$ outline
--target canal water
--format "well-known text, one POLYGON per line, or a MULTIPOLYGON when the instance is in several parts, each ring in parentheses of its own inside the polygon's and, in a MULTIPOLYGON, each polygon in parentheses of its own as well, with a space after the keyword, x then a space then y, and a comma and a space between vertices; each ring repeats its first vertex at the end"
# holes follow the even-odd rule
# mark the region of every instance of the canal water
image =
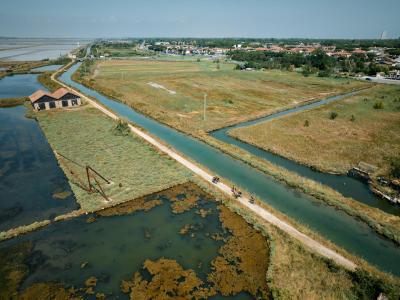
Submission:
POLYGON ((302 106, 287 110, 274 114, 254 120, 219 129, 210 133, 210 135, 219 140, 238 147, 251 153, 257 156, 296 173, 302 176, 313 180, 319 182, 332 188, 339 192, 343 195, 354 199, 370 206, 378 208, 388 213, 400 216, 400 206, 393 204, 375 195, 370 189, 367 183, 361 181, 346 175, 337 175, 320 172, 309 167, 268 151, 259 148, 237 139, 233 137, 229 136, 229 131, 234 129, 241 128, 272 120, 293 113, 318 107, 344 98, 355 94, 358 92, 353 92, 345 94, 327 98, 323 100, 302 106))
POLYGON ((248 165, 241 162, 202 142, 190 137, 147 117, 135 111, 126 105, 113 100, 72 80, 71 75, 79 68, 80 62, 71 68, 60 77, 63 82, 80 90, 84 93, 94 97, 104 105, 110 108, 122 117, 132 121, 192 159, 205 166, 217 174, 231 181, 236 185, 244 187, 251 193, 255 194, 269 205, 307 226, 348 251, 363 258, 377 267, 400 276, 400 248, 394 243, 381 237, 365 224, 332 207, 327 206, 276 181, 248 165))
MULTIPOLYGON (((0 231, 46 219, 68 212, 79 207, 75 200, 66 177, 58 165, 50 146, 36 121, 25 117, 26 109, 23 105, 15 107, 0 108, 0 231)), ((0 98, 15 97, 27 96, 32 93, 38 88, 44 88, 36 80, 37 75, 17 75, 0 80, 0 98)))
MULTIPOLYGON (((6 249, 11 246, 25 242, 31 242, 34 248, 27 261, 31 271, 23 284, 22 289, 35 283, 46 282, 55 282, 77 288, 84 287, 85 280, 92 276, 99 279, 94 291, 104 293, 113 299, 129 299, 128 295, 123 294, 120 287, 122 280, 131 280, 136 271, 140 272, 146 280, 151 280, 150 274, 143 271, 143 264, 146 259, 154 261, 163 257, 177 261, 185 269, 192 269, 201 280, 205 282, 211 270, 211 261, 218 256, 218 249, 225 243, 212 238, 213 233, 227 238, 229 233, 224 231, 219 220, 219 211, 217 207, 217 202, 205 195, 200 195, 197 202, 197 207, 183 213, 176 214, 171 211, 169 198, 161 193, 147 196, 145 201, 156 200, 161 200, 162 204, 153 208, 146 212, 140 211, 124 215, 103 217, 93 215, 89 215, 55 223, 42 229, 6 242, 1 244, 1 249, 6 249), (180 229, 189 224, 196 228, 184 235, 180 234, 180 229), (203 218, 196 211, 202 208, 209 212, 207 216, 203 218), (87 222, 94 216, 96 221, 87 222)), ((249 294, 242 293, 233 297, 225 297, 217 296, 209 299, 253 299, 249 294)), ((184 189, 180 197, 186 195, 184 189)))

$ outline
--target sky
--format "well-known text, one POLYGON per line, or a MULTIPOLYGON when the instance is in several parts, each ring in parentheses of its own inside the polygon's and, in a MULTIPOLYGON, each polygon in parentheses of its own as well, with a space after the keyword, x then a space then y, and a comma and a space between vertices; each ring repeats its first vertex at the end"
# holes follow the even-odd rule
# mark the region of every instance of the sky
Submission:
POLYGON ((400 0, 199 0, 92 0, 1 0, 0 5, 0 36, 15 37, 74 37, 78 38, 123 37, 233 37, 288 38, 292 37, 309 38, 378 38, 384 30, 390 38, 400 38, 400 0))

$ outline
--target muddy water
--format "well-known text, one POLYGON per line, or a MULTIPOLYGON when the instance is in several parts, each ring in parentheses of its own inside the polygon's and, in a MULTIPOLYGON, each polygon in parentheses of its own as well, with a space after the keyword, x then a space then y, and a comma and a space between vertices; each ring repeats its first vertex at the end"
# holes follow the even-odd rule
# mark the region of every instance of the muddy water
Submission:
POLYGON ((71 76, 81 64, 76 64, 61 76, 61 80, 70 85, 95 98, 105 106, 138 125, 192 159, 205 166, 212 171, 255 194, 268 204, 292 218, 306 225, 320 234, 324 237, 342 247, 351 253, 362 257, 370 263, 385 271, 400 275, 400 249, 396 244, 381 237, 365 224, 356 220, 344 213, 295 191, 276 181, 248 165, 241 162, 202 142, 178 132, 151 119, 137 112, 128 106, 113 100, 97 92, 71 80, 71 76))
MULTIPOLYGON (((198 198, 197 207, 183 213, 177 214, 172 213, 169 199, 161 194, 157 194, 146 197, 146 201, 160 199, 162 203, 147 212, 139 211, 125 215, 100 217, 96 216, 95 222, 87 222, 91 215, 57 223, 40 230, 7 242, 0 244, 0 250, 16 244, 29 241, 33 243, 33 252, 28 260, 30 267, 30 274, 23 283, 22 289, 31 285, 36 282, 50 281, 63 283, 65 286, 84 287, 85 280, 92 276, 98 279, 94 292, 101 292, 113 299, 127 299, 128 295, 122 294, 120 286, 122 280, 130 280, 135 272, 139 271, 147 281, 150 275, 142 269, 145 259, 156 260, 162 257, 175 260, 185 269, 193 269, 201 280, 205 281, 210 270, 210 263, 218 254, 218 250, 224 242, 214 240, 210 235, 217 233, 226 236, 230 235, 222 229, 218 217, 219 213, 216 202, 202 196, 198 198), (195 229, 189 234, 181 235, 180 230, 187 224, 194 225, 195 229), (199 207, 211 212, 204 219, 196 212, 199 207)), ((216 296, 209 299, 253 299, 247 293, 241 293, 235 297, 226 297, 216 296)))
MULTIPOLYGON (((21 225, 27 225, 33 222, 38 221, 76 209, 78 206, 72 193, 66 177, 58 165, 50 146, 36 121, 25 117, 26 110, 24 106, 7 108, 0 108, 0 232, 21 225)), ((0 82, 0 98, 18 97, 27 96, 40 88, 45 89, 37 80, 37 75, 29 74, 4 77, 0 82)))

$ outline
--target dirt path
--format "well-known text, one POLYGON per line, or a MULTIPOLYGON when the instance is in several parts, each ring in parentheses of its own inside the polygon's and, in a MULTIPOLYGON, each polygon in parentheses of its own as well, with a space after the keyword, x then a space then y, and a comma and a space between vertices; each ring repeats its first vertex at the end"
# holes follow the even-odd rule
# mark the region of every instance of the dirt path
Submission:
MULTIPOLYGON (((236 200, 248 209, 268 222, 274 225, 302 243, 315 252, 325 257, 333 260, 338 264, 348 269, 352 270, 356 270, 356 265, 351 261, 299 231, 291 225, 280 219, 257 204, 251 204, 248 198, 242 196, 236 200)), ((198 166, 188 160, 170 148, 161 143, 146 133, 130 124, 129 127, 132 132, 145 140, 180 163, 205 180, 212 184, 213 175, 210 174, 198 166)), ((89 103, 101 111, 108 116, 116 120, 120 118, 117 115, 102 106, 95 101, 87 97, 78 91, 73 89, 61 82, 55 79, 56 72, 51 77, 52 80, 73 91, 79 95, 89 103)), ((232 196, 230 187, 220 181, 218 184, 213 184, 217 188, 229 196, 232 196)), ((59 72, 70 65, 68 65, 57 72, 59 72)))

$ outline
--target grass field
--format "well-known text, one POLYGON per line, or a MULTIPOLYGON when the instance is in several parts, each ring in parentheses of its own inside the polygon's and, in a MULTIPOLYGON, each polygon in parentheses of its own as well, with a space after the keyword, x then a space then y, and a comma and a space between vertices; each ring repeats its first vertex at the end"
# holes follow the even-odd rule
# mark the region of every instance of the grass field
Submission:
POLYGON ((162 122, 189 133, 219 128, 231 124, 261 116, 286 107, 294 106, 302 102, 365 86, 368 83, 344 79, 310 77, 306 78, 296 72, 270 71, 242 71, 234 70, 234 65, 229 63, 214 63, 210 61, 179 61, 131 60, 129 61, 102 61, 91 67, 90 75, 83 77, 84 83, 124 102, 162 122), (205 92, 208 96, 207 101, 206 121, 203 120, 203 101, 205 92))
MULTIPOLYGON (((41 127, 53 149, 83 166, 89 165, 112 182, 109 186, 96 177, 101 182, 107 196, 111 198, 115 203, 124 201, 155 192, 185 181, 191 177, 191 173, 171 159, 160 153, 156 149, 129 133, 115 131, 116 122, 107 117, 97 110, 88 106, 82 106, 81 108, 72 110, 61 110, 42 112, 36 114, 41 127)), ((71 186, 76 197, 83 209, 93 210, 105 205, 105 200, 97 193, 89 193, 83 188, 87 188, 87 183, 85 169, 65 159, 60 158, 61 165, 70 180, 71 186)))
POLYGON ((387 175, 391 159, 399 156, 400 150, 400 88, 393 86, 384 86, 380 85, 362 93, 325 106, 244 128, 232 130, 231 134, 240 139, 260 147, 274 152, 307 165, 313 166, 324 171, 338 172, 343 173, 360 162, 365 162, 379 167, 376 174, 387 175), (331 113, 336 113, 338 117, 332 118, 331 113), (381 103, 383 108, 375 107, 381 103))

